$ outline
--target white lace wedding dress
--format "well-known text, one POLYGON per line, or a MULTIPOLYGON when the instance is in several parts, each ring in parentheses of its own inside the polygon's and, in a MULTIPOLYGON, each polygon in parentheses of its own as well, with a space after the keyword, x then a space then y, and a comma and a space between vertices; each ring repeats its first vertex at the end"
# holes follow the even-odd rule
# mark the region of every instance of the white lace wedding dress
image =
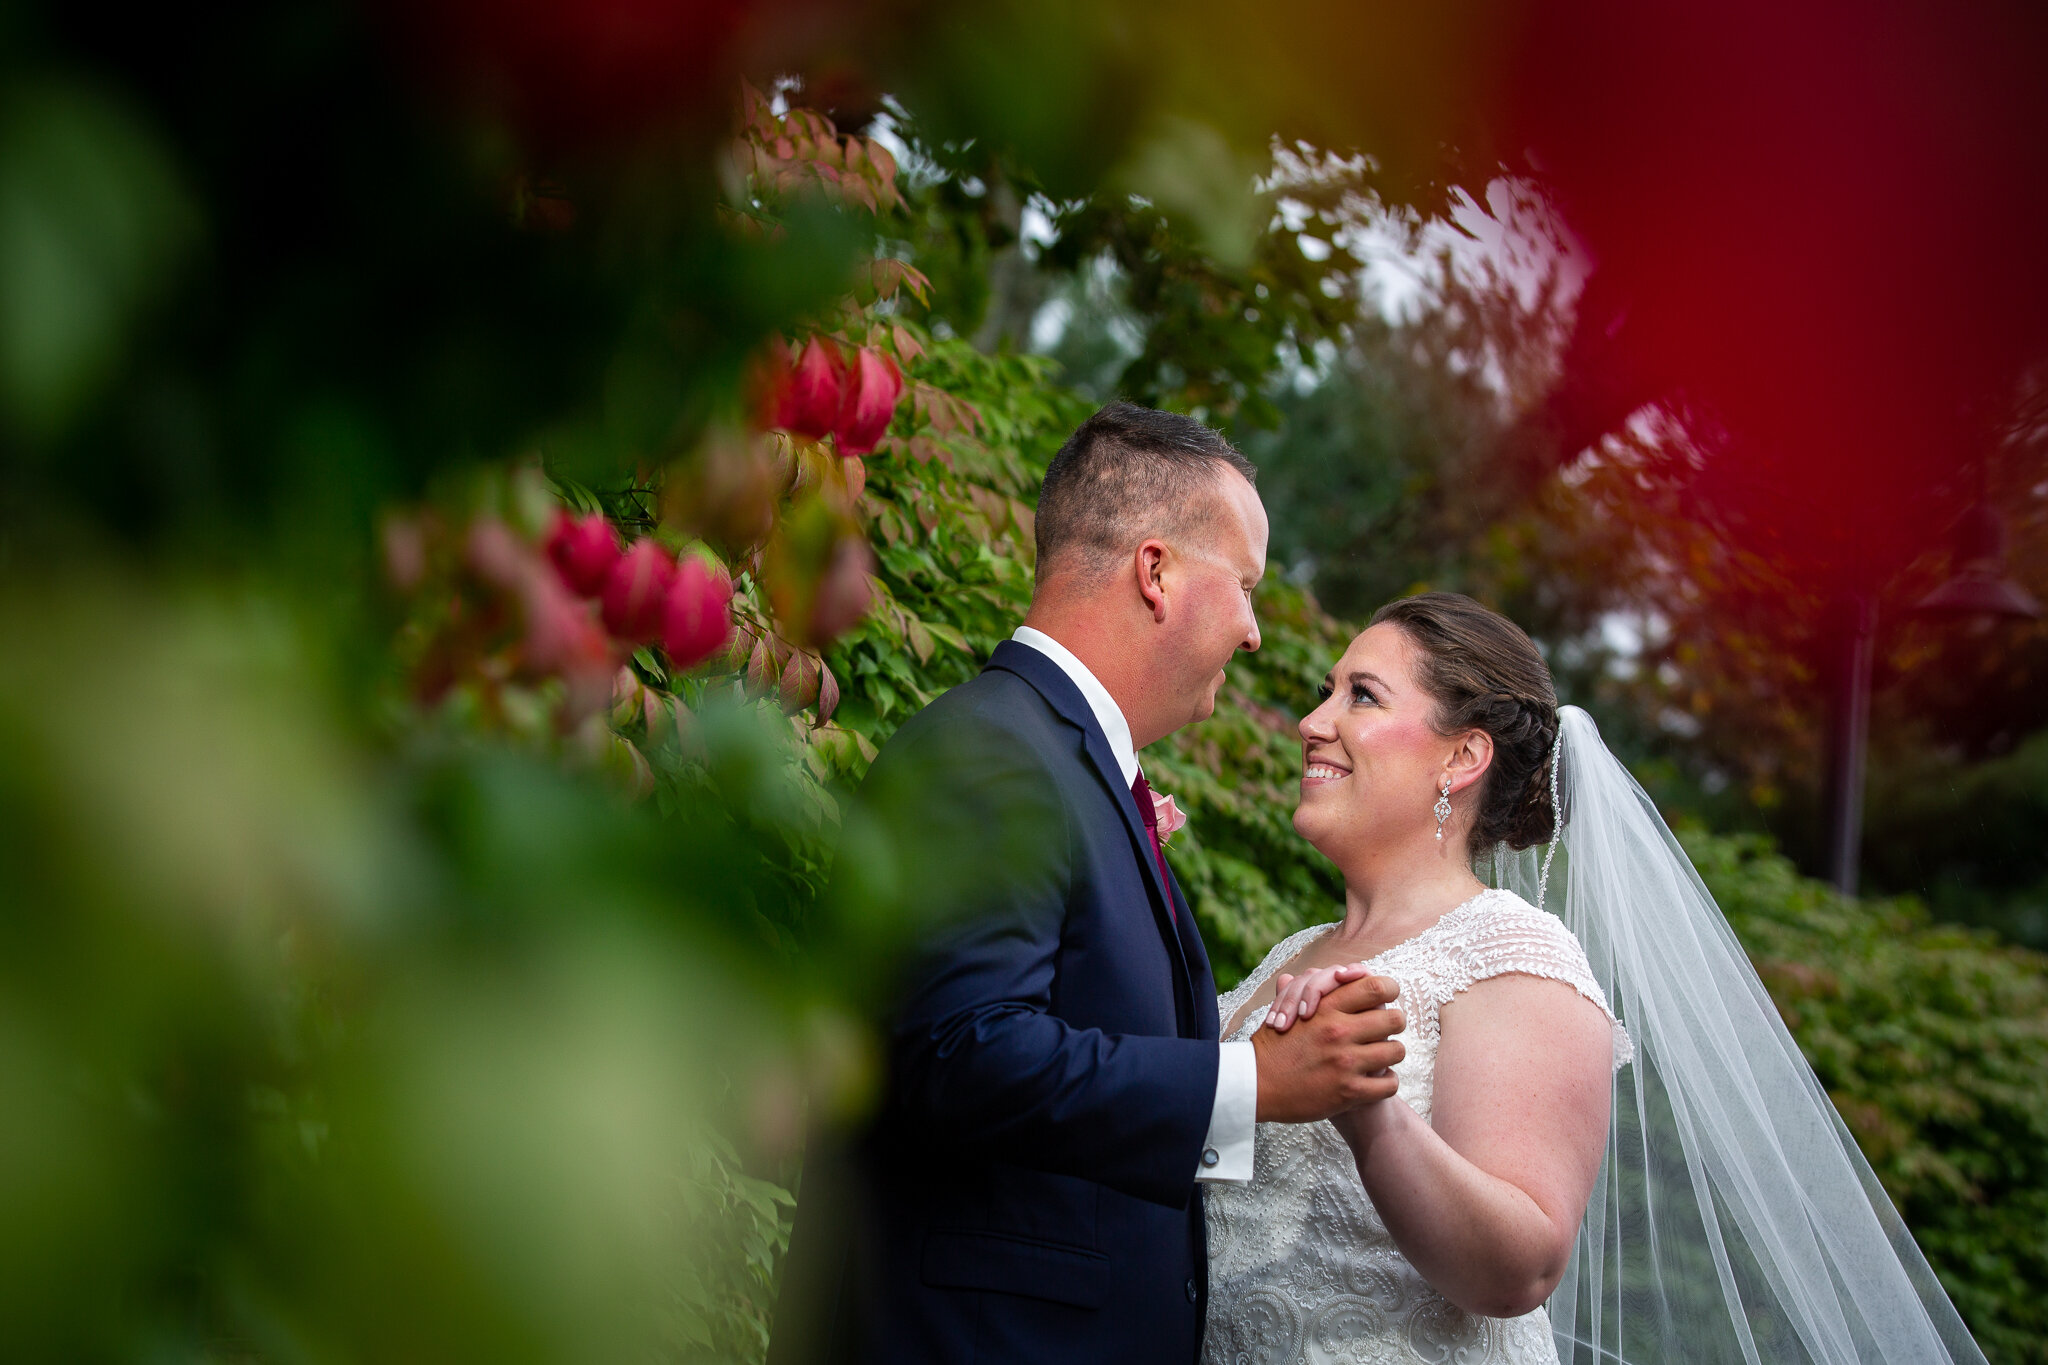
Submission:
MULTIPOLYGON (((1254 1178, 1248 1185, 1211 1184, 1205 1192, 1211 1277, 1203 1365, 1302 1365, 1344 1362, 1359 1365, 1554 1365, 1558 1358, 1544 1309, 1509 1320, 1464 1313, 1430 1288, 1396 1247, 1363 1188, 1349 1148, 1330 1122, 1301 1125, 1264 1122, 1257 1127, 1254 1178)), ((1565 981, 1614 1019, 1578 941, 1560 921, 1509 892, 1489 890, 1448 913, 1432 927, 1371 960, 1377 973, 1399 981, 1406 1020, 1398 1097, 1426 1120, 1431 1117, 1440 1007, 1479 980, 1515 972, 1565 981)), ((1265 981, 1332 925, 1298 932, 1276 946, 1254 972, 1218 1002, 1224 1027, 1265 981)), ((1633 1049, 1618 1021, 1614 1028, 1615 1066, 1626 1063, 1633 1049)), ((1245 1038, 1263 1022, 1269 1007, 1261 1006, 1228 1036, 1245 1038)))

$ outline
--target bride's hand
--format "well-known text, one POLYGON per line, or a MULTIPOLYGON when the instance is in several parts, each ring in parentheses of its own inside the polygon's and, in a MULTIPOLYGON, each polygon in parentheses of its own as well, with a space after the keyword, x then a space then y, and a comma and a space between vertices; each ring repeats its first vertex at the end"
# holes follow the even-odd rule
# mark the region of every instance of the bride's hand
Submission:
POLYGON ((1276 996, 1264 1024, 1277 1032, 1284 1032, 1297 1020, 1312 1017, 1319 1001, 1338 986, 1371 975, 1369 964, 1362 962, 1316 969, 1299 975, 1283 973, 1276 977, 1276 996))

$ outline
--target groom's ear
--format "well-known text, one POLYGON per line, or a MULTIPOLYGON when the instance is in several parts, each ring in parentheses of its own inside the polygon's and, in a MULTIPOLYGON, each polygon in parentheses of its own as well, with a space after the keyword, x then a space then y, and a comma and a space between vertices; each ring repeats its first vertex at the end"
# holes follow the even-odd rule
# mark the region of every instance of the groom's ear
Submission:
POLYGON ((1140 594, 1150 610, 1156 623, 1163 622, 1166 610, 1166 595, 1163 583, 1163 566, 1169 552, 1165 543, 1155 539, 1147 539, 1137 547, 1133 565, 1140 594))

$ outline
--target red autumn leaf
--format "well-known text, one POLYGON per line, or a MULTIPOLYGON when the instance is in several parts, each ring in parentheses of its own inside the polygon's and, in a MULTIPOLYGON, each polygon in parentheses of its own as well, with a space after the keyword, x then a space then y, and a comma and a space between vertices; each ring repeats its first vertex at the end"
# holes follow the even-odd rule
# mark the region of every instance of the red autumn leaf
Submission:
POLYGON ((859 351, 848 375, 843 405, 839 414, 836 434, 839 453, 843 456, 863 456, 873 451, 887 430, 904 387, 902 375, 893 360, 878 351, 863 346, 859 351))
POLYGON ((841 696, 840 687, 832 671, 820 660, 820 684, 817 702, 818 724, 821 726, 829 722, 835 712, 841 696))
POLYGON ((757 637, 749 623, 735 618, 733 633, 726 646, 713 660, 714 668, 720 673, 739 673, 745 670, 752 649, 757 637))
POLYGON ((615 664, 609 639, 593 617, 589 603, 572 595, 554 574, 536 562, 525 578, 521 597, 527 627, 520 651, 522 670, 535 675, 560 675, 569 686, 564 709, 570 722, 601 709, 609 698, 615 664))
POLYGON ((630 665, 621 663, 614 673, 610 701, 614 725, 623 725, 639 712, 648 689, 630 665))
POLYGON ((897 171, 895 159, 885 146, 878 142, 869 142, 868 147, 869 157, 877 168, 883 185, 892 188, 897 171))
POLYGON ((805 345, 782 388, 774 409, 774 424, 808 440, 820 440, 833 431, 839 420, 846 371, 835 349, 820 338, 813 337, 805 345))
POLYGON ((464 548, 465 563, 484 583, 507 592, 517 592, 522 588, 529 568, 531 551, 503 522, 493 518, 480 518, 471 525, 464 548))
POLYGON ((420 517, 393 515, 386 518, 380 531, 387 579, 396 590, 409 594, 424 580, 428 563, 428 538, 426 525, 420 517))
POLYGON ((827 568, 817 587, 810 618, 810 638, 821 646, 859 622, 871 605, 873 593, 869 577, 874 564, 873 554, 866 541, 856 536, 847 536, 835 545, 827 568))
POLYGON ((914 363, 923 357, 926 352, 922 344, 908 328, 899 323, 892 326, 892 342, 897 355, 906 363, 914 363))
POLYGON ((671 663, 677 669, 688 669, 722 650, 733 633, 729 607, 733 591, 728 577, 692 555, 681 562, 670 587, 663 622, 662 641, 671 663))
POLYGON ((585 603, 575 598, 545 574, 535 574, 525 600, 528 628, 523 648, 524 663, 535 672, 573 674, 601 673, 608 681, 613 670, 609 643, 585 603))
MULTIPOLYGON (((930 280, 924 273, 915 267, 905 263, 902 269, 904 286, 910 289, 914 297, 922 304, 929 306, 930 280)), ((888 163, 890 174, 893 178, 894 164, 892 157, 888 163)), ((885 149, 879 149, 884 157, 889 156, 885 149)))
POLYGON ((746 686, 751 695, 762 696, 777 689, 780 671, 786 662, 788 647, 768 636, 763 636, 755 645, 749 656, 746 668, 746 686))
POLYGON ((795 363, 787 343, 781 335, 773 335, 750 365, 745 385, 748 404, 758 426, 767 429, 780 426, 795 363))
POLYGON ((645 538, 637 541, 617 560, 604 586, 602 600, 604 622, 614 635, 631 642, 653 641, 661 632, 669 589, 678 569, 669 553, 653 541, 645 538))
POLYGON ((779 686, 779 702, 784 712, 793 715, 818 699, 822 661, 816 656, 798 649, 791 656, 781 675, 779 686))
POLYGON ((602 591, 611 571, 622 555, 617 536, 608 521, 600 512, 577 518, 564 511, 559 513, 544 544, 545 551, 567 585, 575 592, 586 597, 594 597, 602 591))

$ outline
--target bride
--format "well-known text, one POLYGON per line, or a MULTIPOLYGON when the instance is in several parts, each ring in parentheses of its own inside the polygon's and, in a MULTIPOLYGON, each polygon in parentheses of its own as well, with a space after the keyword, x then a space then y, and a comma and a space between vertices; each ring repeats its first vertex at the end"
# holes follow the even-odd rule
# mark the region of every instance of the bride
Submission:
POLYGON ((1546 665, 1522 630, 1468 598, 1434 592, 1388 604, 1334 666, 1318 707, 1300 722, 1305 768, 1295 826, 1346 878, 1344 918, 1288 937, 1219 1006, 1226 1039, 1288 1029, 1337 984, 1371 973, 1397 981, 1406 1018, 1396 1097, 1318 1124, 1259 1124, 1252 1183, 1212 1186, 1206 1198, 1211 1278, 1204 1365, 1304 1362, 1980 1361, 1984 1360, 1799 1053, 1684 853, 1582 710, 1558 707, 1546 665))

